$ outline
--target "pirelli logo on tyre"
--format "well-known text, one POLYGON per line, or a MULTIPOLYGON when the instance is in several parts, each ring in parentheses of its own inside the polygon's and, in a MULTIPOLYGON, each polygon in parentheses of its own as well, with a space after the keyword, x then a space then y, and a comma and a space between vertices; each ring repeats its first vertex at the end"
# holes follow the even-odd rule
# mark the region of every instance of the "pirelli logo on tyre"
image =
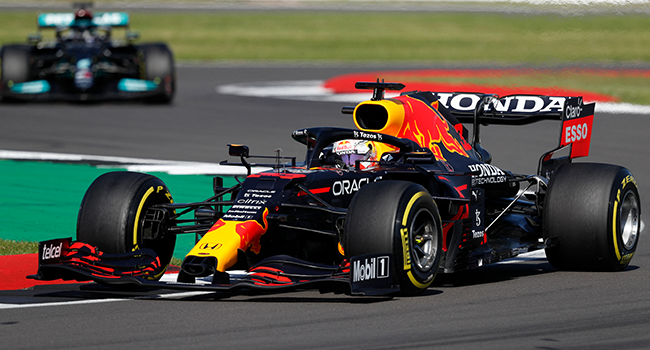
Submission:
POLYGON ((410 270, 411 266, 411 258, 409 241, 408 228, 404 227, 400 229, 400 233, 403 251, 404 265, 403 263, 404 269, 405 271, 410 270))

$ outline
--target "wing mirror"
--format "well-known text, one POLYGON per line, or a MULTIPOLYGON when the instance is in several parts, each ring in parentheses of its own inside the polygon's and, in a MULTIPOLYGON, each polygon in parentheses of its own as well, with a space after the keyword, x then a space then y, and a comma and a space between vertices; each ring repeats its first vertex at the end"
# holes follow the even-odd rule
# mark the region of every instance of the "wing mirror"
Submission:
POLYGON ((28 43, 32 44, 36 44, 42 41, 42 35, 39 33, 35 33, 37 34, 32 34, 28 36, 28 43))
POLYGON ((247 171, 247 175, 248 177, 251 173, 251 165, 244 159, 249 157, 249 147, 245 145, 233 144, 228 144, 229 150, 229 155, 231 156, 240 157, 242 164, 246 167, 247 171))
POLYGON ((231 156, 247 158, 249 157, 249 147, 245 145, 235 144, 228 144, 229 150, 229 155, 231 156))
POLYGON ((138 40, 140 36, 139 32, 127 31, 125 35, 126 36, 126 40, 130 42, 133 41, 138 40))

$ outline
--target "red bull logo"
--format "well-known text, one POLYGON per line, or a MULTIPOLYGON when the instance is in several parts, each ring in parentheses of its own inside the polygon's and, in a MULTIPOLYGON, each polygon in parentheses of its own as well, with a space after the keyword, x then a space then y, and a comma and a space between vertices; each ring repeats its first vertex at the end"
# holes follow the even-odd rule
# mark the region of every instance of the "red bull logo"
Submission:
POLYGON ((354 153, 355 149, 353 143, 348 140, 343 140, 335 143, 334 150, 335 153, 340 154, 345 154, 354 153))

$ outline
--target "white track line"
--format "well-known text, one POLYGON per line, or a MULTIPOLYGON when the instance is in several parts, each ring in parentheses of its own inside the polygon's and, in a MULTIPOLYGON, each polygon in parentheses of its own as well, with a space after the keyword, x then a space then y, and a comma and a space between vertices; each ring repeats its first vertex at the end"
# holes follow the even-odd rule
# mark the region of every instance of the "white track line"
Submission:
MULTIPOLYGON (((11 150, 0 150, 0 159, 15 160, 23 160, 77 162, 81 163, 88 162, 106 163, 97 166, 103 168, 123 168, 130 171, 145 172, 162 172, 174 175, 246 175, 246 171, 243 166, 225 166, 214 163, 191 162, 119 157, 57 153, 41 152, 13 151, 11 150)), ((257 172, 270 169, 268 168, 254 167, 252 171, 257 172)))
POLYGON ((4 304, 0 303, 0 309, 11 309, 30 308, 35 307, 58 306, 66 306, 84 304, 90 304, 110 302, 124 301, 129 299, 124 298, 124 299, 111 298, 109 299, 102 299, 82 300, 76 301, 56 302, 46 303, 24 304, 4 304))
POLYGON ((54 302, 27 304, 4 304, 0 303, 0 310, 5 309, 15 309, 39 307, 62 306, 89 304, 135 300, 166 299, 180 299, 208 294, 212 294, 215 292, 207 291, 193 291, 189 292, 175 292, 163 294, 159 294, 143 296, 119 298, 97 299, 82 300, 76 301, 54 302))
MULTIPOLYGON (((141 296, 118 298, 95 299, 59 302, 51 302, 28 304, 18 304, 0 303, 0 310, 5 309, 14 309, 38 307, 57 306, 63 306, 100 303, 109 302, 113 302, 133 300, 162 299, 180 299, 209 294, 214 294, 214 291, 190 291, 186 292, 169 292, 169 293, 141 296)), ((178 274, 176 273, 166 273, 161 279, 162 282, 176 282, 178 274)), ((202 284, 211 284, 211 277, 206 277, 197 280, 197 283, 202 284)), ((232 275, 241 275, 245 274, 245 271, 241 270, 228 271, 232 275)))

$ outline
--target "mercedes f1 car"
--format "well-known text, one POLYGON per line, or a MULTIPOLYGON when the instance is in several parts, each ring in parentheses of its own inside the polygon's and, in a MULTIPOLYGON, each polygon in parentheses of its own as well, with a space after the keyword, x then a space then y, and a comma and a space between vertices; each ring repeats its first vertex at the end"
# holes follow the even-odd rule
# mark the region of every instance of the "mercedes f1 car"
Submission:
POLYGON ((315 288, 354 295, 419 294, 430 286, 436 274, 476 268, 543 248, 551 265, 561 270, 616 271, 626 269, 636 250, 641 229, 639 192, 633 175, 625 168, 609 164, 573 163, 571 159, 588 156, 595 104, 586 104, 578 97, 516 95, 500 97, 486 94, 458 93, 408 92, 394 98, 384 98, 385 90, 402 90, 405 85, 394 83, 356 83, 359 89, 375 89, 372 99, 342 110, 352 115, 358 129, 320 127, 295 130, 291 137, 307 147, 304 161, 279 155, 262 157, 258 164, 246 145, 229 144, 229 155, 239 158, 239 162, 226 164, 246 167, 248 176, 232 187, 225 188, 221 177, 214 177, 213 196, 196 203, 175 203, 166 184, 152 175, 129 172, 111 172, 98 177, 90 186, 83 198, 78 216, 76 241, 60 239, 40 243, 38 279, 92 280, 108 286, 227 291, 315 288), (561 124, 560 146, 540 156, 537 174, 516 174, 491 164, 492 156, 480 144, 480 127, 489 124, 522 125, 542 120, 558 120, 561 124), (176 281, 159 281, 170 261, 177 234, 198 234, 199 240, 184 259, 176 281), (251 173, 252 165, 270 166, 273 170, 251 173), (472 139, 467 129, 461 123, 473 123, 472 139))
POLYGON ((92 13, 87 8, 82 8, 74 13, 44 13, 39 15, 38 22, 39 29, 54 28, 56 37, 55 41, 45 41, 40 34, 29 37, 29 44, 5 45, 0 51, 1 68, 0 73, 0 98, 4 101, 27 100, 70 100, 74 101, 122 99, 142 99, 157 103, 169 103, 173 98, 175 86, 175 72, 173 56, 168 46, 161 43, 133 44, 138 37, 137 33, 127 31, 125 40, 112 40, 111 29, 115 27, 127 27, 129 22, 129 14, 120 12, 92 13))

